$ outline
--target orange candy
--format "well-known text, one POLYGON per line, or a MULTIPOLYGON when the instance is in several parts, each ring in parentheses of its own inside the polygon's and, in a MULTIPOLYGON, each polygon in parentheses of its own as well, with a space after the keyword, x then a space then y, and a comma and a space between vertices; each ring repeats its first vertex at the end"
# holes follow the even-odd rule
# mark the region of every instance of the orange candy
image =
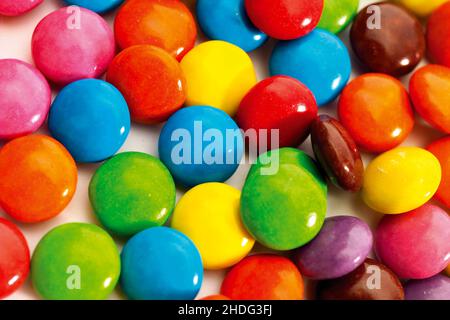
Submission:
POLYGON ((349 132, 359 146, 367 151, 377 153, 389 150, 401 144, 407 137, 412 130, 414 125, 414 117, 407 92, 398 80, 388 75, 372 73, 363 75, 354 79, 343 91, 338 106, 338 112, 340 121, 349 132))
POLYGON ((114 27, 116 40, 119 46, 123 49, 135 45, 147 44, 157 46, 167 51, 174 57, 180 61, 185 54, 194 47, 197 31, 195 21, 191 13, 184 3, 178 0, 128 0, 120 9, 116 17, 114 27))
POLYGON ((218 295, 213 295, 207 296, 199 300, 223 300, 221 301, 226 300, 230 300, 229 298, 223 295, 217 294, 218 295))
POLYGON ((442 176, 440 184, 438 189, 435 194, 435 198, 442 202, 446 206, 450 208, 450 136, 438 140, 429 145, 427 148, 439 161, 441 165, 442 172, 442 176))
POLYGON ((77 171, 76 164, 67 150, 58 142, 50 137, 42 135, 32 135, 15 139, 6 144, 0 151, 0 206, 12 217, 21 222, 34 223, 50 219, 59 214, 68 204, 75 193, 77 182, 77 171))
POLYGON ((128 104, 133 120, 143 123, 157 123, 165 121, 170 115, 182 107, 186 99, 186 95, 185 91, 186 83, 184 75, 178 62, 166 52, 159 48, 148 45, 140 45, 131 47, 123 51, 114 58, 108 70, 106 80, 118 88, 124 96, 128 104))

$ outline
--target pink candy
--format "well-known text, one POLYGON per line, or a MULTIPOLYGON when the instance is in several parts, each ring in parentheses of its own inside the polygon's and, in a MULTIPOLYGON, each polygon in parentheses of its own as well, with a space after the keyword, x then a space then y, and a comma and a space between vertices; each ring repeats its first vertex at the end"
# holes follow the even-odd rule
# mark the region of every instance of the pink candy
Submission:
POLYGON ((37 130, 45 120, 50 107, 51 99, 51 90, 44 76, 35 68, 29 64, 18 60, 10 59, 0 60, 0 139, 10 139, 31 133, 37 130))
POLYGON ((13 16, 17 16, 27 12, 31 10, 43 2, 43 0, 0 0, 0 15, 13 16))
POLYGON ((105 72, 115 53, 115 44, 112 31, 104 19, 92 11, 78 7, 65 7, 53 12, 44 18, 35 29, 32 40, 32 52, 35 63, 39 70, 49 79, 55 83, 62 85, 84 78, 95 78, 100 76, 105 72))

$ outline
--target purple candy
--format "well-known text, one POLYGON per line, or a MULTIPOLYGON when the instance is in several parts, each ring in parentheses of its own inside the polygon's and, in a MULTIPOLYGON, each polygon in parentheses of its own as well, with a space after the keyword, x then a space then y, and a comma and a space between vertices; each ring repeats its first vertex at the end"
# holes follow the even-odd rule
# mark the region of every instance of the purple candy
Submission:
POLYGON ((418 280, 411 280, 406 283, 405 288, 405 300, 450 300, 450 278, 442 274, 438 274, 430 278, 418 280))
POLYGON ((304 276, 317 280, 338 278, 351 272, 362 264, 372 248, 373 238, 372 233, 368 225, 363 221, 355 217, 347 216, 337 216, 326 219, 320 233, 308 244, 296 250, 294 257, 294 261, 304 276))

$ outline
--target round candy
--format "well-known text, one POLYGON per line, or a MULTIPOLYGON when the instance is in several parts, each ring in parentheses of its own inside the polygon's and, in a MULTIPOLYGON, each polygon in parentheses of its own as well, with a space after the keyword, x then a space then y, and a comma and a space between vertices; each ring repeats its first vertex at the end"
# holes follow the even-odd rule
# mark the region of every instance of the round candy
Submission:
POLYGON ((44 1, 42 0, 4 0, 0 1, 0 15, 11 16, 17 16, 25 13, 33 9, 39 5, 44 1))
POLYGON ((438 159, 431 153, 423 149, 416 147, 399 147, 382 154, 373 160, 368 166, 365 171, 362 193, 362 197, 365 203, 371 208, 376 211, 387 214, 397 214, 406 212, 417 208, 424 204, 433 197, 440 183, 441 177, 441 168, 438 159))
POLYGON ((110 66, 107 73, 106 79, 122 92, 127 102, 130 110, 132 119, 138 122, 151 124, 165 121, 173 113, 180 108, 184 104, 186 97, 185 89, 186 85, 185 78, 178 62, 163 50, 153 46, 145 45, 131 47, 123 51, 115 57, 110 66))
POLYGON ((296 79, 285 76, 274 76, 260 82, 250 90, 241 102, 236 117, 239 127, 248 133, 251 129, 255 131, 257 143, 264 151, 280 147, 295 147, 301 144, 306 138, 309 133, 310 124, 317 115, 317 105, 314 97, 310 90, 296 79), (271 139, 275 130, 279 130, 276 138, 278 138, 273 145, 271 139))
POLYGON ((117 155, 106 162, 96 171, 89 185, 89 195, 92 206, 96 215, 104 226, 114 233, 123 236, 130 236, 150 227, 163 225, 171 214, 175 205, 175 186, 172 178, 166 167, 155 157, 140 152, 125 152, 117 155))
POLYGON ((77 184, 77 169, 74 161, 67 150, 57 141, 47 136, 41 135, 31 135, 12 140, 0 149, 0 205, 8 215, 21 222, 34 223, 50 219, 59 214, 68 204, 74 195, 77 184))
POLYGON ((382 264, 372 259, 368 258, 359 267, 350 273, 340 278, 329 280, 319 282, 317 286, 317 298, 321 300, 404 300, 404 291, 401 283, 397 276, 392 271, 382 264))
POLYGON ((221 301, 228 300, 232 300, 227 297, 223 295, 218 294, 216 295, 212 295, 205 297, 199 300, 223 300, 221 301))
POLYGON ((171 226, 188 236, 194 243, 199 250, 205 269, 223 269, 234 265, 247 255, 253 247, 254 241, 246 230, 241 221, 240 214, 240 191, 230 186, 220 183, 206 183, 197 186, 185 193, 176 206, 171 222, 171 226))
POLYGON ((319 21, 323 10, 324 0, 245 0, 245 8, 251 20, 257 27, 271 37, 282 40, 287 40, 299 38, 309 33, 315 28, 319 21))
POLYGON ((2 299, 16 291, 24 282, 28 276, 30 265, 30 252, 25 238, 20 230, 11 222, 0 217, 0 299, 2 299))
POLYGON ((450 103, 450 68, 437 65, 428 65, 421 68, 414 73, 410 81, 410 96, 415 109, 421 116, 424 119, 435 128, 446 133, 450 133, 450 114, 447 107, 450 103))
POLYGON ((445 137, 434 142, 427 147, 427 150, 431 152, 439 161, 441 166, 442 172, 442 177, 441 182, 437 191, 434 197, 445 205, 450 208, 450 137, 445 137))
POLYGON ((130 128, 130 116, 127 105, 122 95, 115 87, 104 81, 95 79, 85 79, 72 83, 64 88, 57 96, 53 103, 49 115, 48 124, 51 135, 61 142, 78 162, 98 162, 110 157, 118 151, 127 138, 130 128))
POLYGON ((419 280, 411 280, 406 283, 405 288, 405 296, 406 300, 450 300, 450 278, 439 274, 427 279, 419 280))
POLYGON ((311 125, 311 140, 315 157, 332 183, 341 188, 348 191, 355 192, 359 191, 363 184, 364 166, 360 154, 353 139, 345 128, 335 119, 326 115, 322 115, 314 120, 311 125))
POLYGON ((385 2, 374 5, 370 5, 361 10, 354 22, 351 29, 350 37, 352 46, 355 53, 362 63, 370 70, 376 72, 385 73, 394 76, 402 76, 407 74, 413 70, 423 58, 425 51, 425 38, 422 25, 419 20, 401 7, 394 4, 385 2))
POLYGON ((43 123, 47 116, 51 101, 51 90, 44 76, 35 68, 29 64, 15 59, 1 59, 0 64, 0 139, 10 139, 31 133, 37 130, 43 123))
POLYGON ((304 289, 302 276, 294 264, 288 259, 284 257, 273 255, 252 255, 244 259, 232 268, 226 276, 222 284, 221 293, 233 300, 304 300, 304 289))
POLYGON ((377 228, 375 234, 375 247, 378 257, 392 270, 401 278, 423 279, 436 275, 445 269, 449 263, 450 259, 450 216, 442 209, 434 205, 427 204, 419 208, 401 215, 389 216, 384 216, 377 228))
POLYGON ((197 33, 196 24, 194 19, 191 13, 184 3, 178 0, 129 0, 120 8, 115 19, 114 26, 116 40, 120 48, 124 49, 136 45, 153 45, 162 48, 175 58, 180 61, 186 53, 194 47, 197 33))
POLYGON ((450 263, 445 270, 446 275, 450 277, 450 263))
POLYGON ((253 51, 264 44, 267 39, 266 35, 255 27, 248 18, 244 5, 244 0, 198 0, 196 9, 198 22, 202 30, 210 39, 227 41, 241 48, 247 52, 253 51))
POLYGON ((96 78, 103 74, 114 57, 115 49, 114 37, 112 31, 104 19, 92 11, 78 7, 65 7, 51 13, 41 20, 34 31, 32 39, 32 53, 36 66, 48 79, 59 85, 64 85, 83 78, 96 78))
POLYGON ((98 13, 106 13, 106 12, 114 9, 120 5, 125 1, 123 0, 63 0, 69 5, 74 5, 83 7, 98 13))
POLYGON ((340 32, 348 26, 352 21, 356 15, 358 10, 360 0, 324 0, 324 7, 323 12, 318 25, 316 26, 319 28, 324 29, 332 33, 336 34, 340 32))
POLYGON ((203 270, 201 258, 197 249, 190 239, 178 231, 165 227, 154 227, 142 231, 129 240, 124 247, 121 255, 122 265, 121 285, 125 293, 130 299, 145 300, 191 300, 195 298, 201 286, 203 277, 203 270))
POLYGON ((67 223, 54 228, 41 239, 34 252, 32 259, 32 277, 33 287, 43 298, 53 300, 95 300, 106 299, 113 290, 119 280, 120 270, 120 259, 117 247, 113 240, 104 230, 93 224, 79 223, 67 223))
POLYGON ((449 0, 394 0, 415 14, 421 17, 423 17, 427 16, 437 9, 437 8, 449 0))
POLYGON ((445 66, 450 67, 450 2, 447 2, 440 7, 432 14, 428 20, 427 29, 427 48, 428 54, 432 61, 445 66))
POLYGON ((316 29, 306 36, 297 40, 280 42, 276 45, 270 59, 270 71, 271 75, 287 75, 297 79, 307 86, 311 90, 315 97, 319 106, 324 105, 332 101, 337 97, 348 82, 351 72, 351 63, 348 51, 343 42, 336 36, 324 30, 316 29))
POLYGON ((257 82, 254 67, 250 58, 243 50, 236 46, 223 41, 209 41, 201 44, 196 47, 187 54, 181 62, 181 66, 186 78, 189 89, 187 93, 187 105, 208 105, 222 110, 233 116, 236 112, 240 102, 245 95, 257 82))
POLYGON ((185 186, 194 186, 201 183, 210 182, 223 182, 232 176, 238 167, 244 152, 244 141, 241 131, 232 118, 223 111, 209 106, 194 106, 180 109, 167 121, 161 131, 159 139, 159 156, 161 160, 168 168, 177 182, 185 186))
POLYGON ((259 156, 258 161, 251 168, 242 191, 241 202, 241 215, 246 228, 255 239, 265 246, 277 250, 290 250, 301 246, 312 240, 321 229, 326 214, 326 199, 327 187, 325 182, 312 159, 300 150, 291 148, 282 148, 278 150, 270 151, 259 156))
POLYGON ((363 263, 372 248, 373 237, 369 226, 363 221, 358 218, 350 216, 336 216, 325 219, 323 226, 318 235, 311 242, 295 251, 294 261, 303 275, 312 279, 331 279, 340 277, 351 272, 363 263))
POLYGON ((358 146, 370 152, 381 152, 389 150, 399 145, 405 140, 412 130, 414 125, 414 115, 409 100, 408 94, 401 83, 396 79, 386 75, 380 74, 365 74, 354 79, 343 91, 339 101, 338 108, 339 120, 348 131, 355 141, 358 146))

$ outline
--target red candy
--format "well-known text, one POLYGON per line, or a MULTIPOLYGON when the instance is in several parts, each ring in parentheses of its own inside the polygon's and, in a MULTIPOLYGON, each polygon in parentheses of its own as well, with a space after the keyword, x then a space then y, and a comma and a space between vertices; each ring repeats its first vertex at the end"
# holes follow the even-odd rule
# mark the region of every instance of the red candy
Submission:
POLYGON ((26 240, 19 229, 12 223, 5 219, 0 218, 0 299, 4 298, 12 293, 21 286, 26 279, 28 275, 30 267, 30 255, 28 246, 26 240))
POLYGON ((431 59, 436 63, 450 67, 450 2, 447 2, 437 9, 430 17, 428 21, 427 30, 427 45, 428 53, 431 59))
POLYGON ((282 40, 289 40, 301 37, 309 33, 315 28, 319 21, 323 10, 324 0, 245 0, 245 6, 248 16, 255 26, 268 35, 274 38, 282 40))
POLYGON ((237 121, 239 125, 243 130, 254 129, 258 130, 267 129, 267 135, 262 131, 257 131, 257 137, 260 148, 261 146, 260 142, 265 143, 270 147, 270 129, 279 129, 280 139, 280 147, 297 146, 303 142, 309 132, 309 127, 312 121, 316 118, 318 110, 314 96, 309 89, 297 80, 286 76, 274 76, 260 82, 250 90, 241 102, 237 114, 237 121))
POLYGON ((434 142, 427 147, 428 151, 429 151, 436 156, 440 163, 442 171, 442 175, 441 182, 437 191, 435 194, 435 198, 437 199, 449 208, 450 208, 450 137, 445 137, 434 142))
POLYGON ((232 268, 226 276, 222 284, 221 293, 233 300, 302 300, 304 297, 304 290, 302 276, 294 264, 288 259, 284 257, 273 255, 253 255, 245 258, 232 268))

